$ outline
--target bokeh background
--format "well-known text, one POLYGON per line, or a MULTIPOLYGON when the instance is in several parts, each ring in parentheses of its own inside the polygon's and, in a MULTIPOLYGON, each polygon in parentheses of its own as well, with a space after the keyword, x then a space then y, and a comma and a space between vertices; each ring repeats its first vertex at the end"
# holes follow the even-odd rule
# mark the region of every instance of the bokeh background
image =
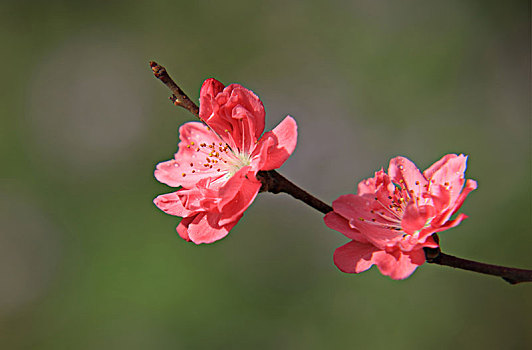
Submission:
POLYGON ((226 83, 238 82, 255 91, 266 104, 268 129, 290 113, 299 122, 299 147, 280 172, 327 202, 355 190, 355 185, 398 155, 408 156, 424 169, 450 151, 469 154, 468 177, 478 180, 479 187, 467 200, 462 210, 471 217, 460 226, 441 235, 444 252, 496 264, 532 268, 530 113, 530 1, 252 1, 3 1, 0 5, 0 36, 2 44, 0 230, 0 348, 5 349, 320 349, 331 348, 394 349, 524 349, 532 344, 532 285, 510 286, 499 279, 427 264, 405 281, 393 281, 373 269, 360 275, 343 274, 334 267, 331 253, 348 239, 324 226, 321 214, 283 195, 261 194, 227 238, 214 244, 197 246, 182 241, 174 231, 179 219, 161 213, 151 202, 155 196, 172 190, 153 179, 154 164, 171 158, 177 144, 177 127, 194 117, 168 102, 169 91, 153 77, 147 62, 153 59, 166 66, 177 82, 196 100, 202 81, 213 76, 226 83))

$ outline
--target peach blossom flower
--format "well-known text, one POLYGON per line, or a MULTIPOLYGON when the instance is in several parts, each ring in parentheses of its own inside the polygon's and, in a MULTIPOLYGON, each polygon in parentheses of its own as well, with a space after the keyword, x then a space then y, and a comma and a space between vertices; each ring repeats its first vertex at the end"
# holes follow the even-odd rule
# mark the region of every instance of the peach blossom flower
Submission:
POLYGON ((200 90, 200 119, 208 125, 198 122, 188 122, 180 127, 178 151, 173 159, 158 164, 155 171, 155 176, 157 180, 170 186, 183 188, 175 192, 158 196, 154 201, 157 207, 169 214, 184 217, 176 229, 183 239, 197 243, 211 243, 226 236, 231 229, 240 219, 260 190, 261 184, 256 177, 257 171, 278 169, 288 158, 294 150, 297 142, 297 126, 295 120, 288 116, 274 129, 263 134, 265 123, 265 112, 262 102, 254 93, 238 84, 233 84, 226 87, 216 79, 207 79, 200 90))
POLYGON ((458 214, 454 219, 450 219, 460 208, 468 194, 478 186, 474 180, 464 180, 467 156, 462 155, 448 154, 421 173, 411 161, 403 157, 391 159, 387 175, 383 170, 376 172, 374 176, 359 183, 357 195, 352 194, 342 195, 333 202, 333 211, 327 214, 324 219, 327 226, 342 233, 352 241, 336 249, 334 256, 334 262, 341 271, 349 273, 359 273, 368 269, 375 263, 382 274, 389 276, 393 279, 403 279, 411 275, 417 267, 425 262, 424 247, 439 247, 432 237, 432 234, 454 227, 467 217, 463 214, 458 214))

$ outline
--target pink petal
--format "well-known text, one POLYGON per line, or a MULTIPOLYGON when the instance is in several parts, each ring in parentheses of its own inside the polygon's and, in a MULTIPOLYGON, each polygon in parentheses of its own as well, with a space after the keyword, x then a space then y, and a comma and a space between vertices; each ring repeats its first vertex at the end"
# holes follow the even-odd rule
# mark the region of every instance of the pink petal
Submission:
POLYGON ((423 244, 423 248, 424 247, 436 248, 440 246, 439 245, 435 240, 433 236, 428 236, 423 244))
POLYGON ((263 169, 265 164, 269 161, 268 156, 268 152, 270 148, 274 146, 275 140, 271 137, 264 137, 259 140, 257 145, 253 151, 251 155, 251 166, 255 175, 259 170, 263 169))
POLYGON ((426 177, 424 178, 430 179, 436 171, 438 171, 443 166, 451 159, 458 157, 456 154, 448 154, 444 156, 439 160, 433 164, 427 169, 422 174, 426 177))
POLYGON ((349 220, 359 217, 360 208, 365 208, 369 206, 369 201, 363 197, 358 196, 353 194, 345 194, 347 195, 342 195, 335 200, 334 200, 332 204, 334 212, 349 220))
POLYGON ((379 200, 385 199, 388 203, 388 197, 394 193, 395 187, 391 182, 390 177, 382 169, 376 172, 375 173, 375 177, 371 178, 361 181, 358 185, 358 196, 367 195, 376 195, 381 198, 379 200))
POLYGON ((436 212, 441 212, 445 210, 451 203, 451 191, 444 186, 439 184, 431 184, 430 191, 429 195, 433 202, 436 212))
POLYGON ((435 233, 439 231, 435 228, 433 226, 429 226, 422 229, 417 236, 418 236, 416 240, 416 245, 410 249, 407 250, 409 251, 415 249, 419 249, 423 247, 430 247, 434 248, 439 246, 434 240, 431 236, 435 233))
POLYGON ((400 280, 409 277, 415 270, 419 266, 425 262, 425 258, 423 250, 419 249, 407 253, 397 250, 391 253, 380 251, 374 254, 374 262, 380 270, 382 274, 390 277, 395 280, 400 280))
POLYGON ((476 189, 477 187, 477 183, 475 180, 467 179, 466 183, 464 188, 458 197, 452 209, 452 215, 458 211, 462 205, 469 193, 476 189))
MULTIPOLYGON (((358 189, 357 194, 359 195, 370 194, 374 194, 376 191, 376 183, 377 173, 375 173, 375 177, 366 179, 358 183, 358 189)), ((384 172, 382 170, 382 168, 380 172, 384 172)))
POLYGON ((326 214, 324 218, 324 222, 328 227, 341 233, 347 237, 352 239, 363 243, 367 243, 367 239, 356 229, 349 225, 349 221, 345 218, 339 215, 333 211, 326 214))
POLYGON ((207 211, 216 210, 219 199, 217 195, 217 191, 209 188, 203 188, 198 186, 184 192, 182 197, 183 205, 186 208, 192 211, 207 211))
POLYGON ((160 195, 153 200, 154 204, 160 209, 166 213, 171 215, 183 217, 191 214, 191 211, 185 208, 183 205, 181 197, 179 195, 180 191, 175 192, 161 195, 160 195))
POLYGON ((412 199, 407 206, 404 214, 401 221, 401 227, 406 233, 411 234, 423 228, 428 219, 432 217, 435 212, 432 206, 425 205, 418 206, 412 199))
POLYGON ((469 193, 477 188, 477 182, 473 180, 468 179, 462 191, 456 200, 453 206, 452 206, 439 216, 433 219, 432 225, 437 226, 443 225, 447 220, 459 210, 469 193))
MULTIPOLYGON (((370 196, 364 196, 364 197, 351 194, 341 196, 333 202, 333 206, 334 212, 349 220, 350 225, 356 228, 366 239, 377 247, 382 248, 392 241, 398 239, 402 236, 395 231, 377 224, 371 220, 378 217, 377 215, 370 212, 371 208, 371 201, 367 198, 370 196)), ((381 223, 382 223, 382 219, 378 219, 381 223)))
POLYGON ((261 101, 254 93, 238 84, 232 84, 224 88, 220 92, 221 83, 211 80, 207 80, 204 84, 200 93, 200 118, 206 122, 233 150, 243 152, 249 153, 264 130, 264 124, 265 112, 261 101))
POLYGON ((176 230, 180 237, 184 239, 186 241, 191 241, 191 240, 188 234, 188 227, 192 221, 193 221, 196 216, 195 214, 194 216, 188 217, 183 218, 176 228, 176 230))
POLYGON ((263 104, 259 97, 252 92, 241 85, 237 84, 231 84, 223 90, 231 95, 230 100, 236 107, 232 107, 234 111, 232 115, 234 119, 246 119, 247 124, 250 131, 255 140, 259 139, 264 130, 265 124, 265 112, 263 104))
POLYGON ((179 163, 174 159, 167 161, 158 163, 154 172, 155 178, 160 182, 172 187, 180 187, 183 176, 182 177, 182 172, 183 171, 179 172, 179 163))
POLYGON ((259 192, 261 186, 261 182, 253 178, 248 173, 250 167, 244 167, 229 179, 226 185, 220 188, 219 194, 221 200, 218 206, 221 214, 219 220, 219 225, 226 225, 239 219, 243 213, 251 204, 259 192))
POLYGON ((333 256, 334 263, 342 272, 349 273, 359 273, 367 270, 374 264, 373 257, 374 253, 379 251, 379 249, 368 243, 363 243, 352 241, 336 249, 333 256))
POLYGON ((197 244, 206 243, 211 243, 221 239, 225 237, 229 232, 236 224, 240 218, 229 224, 225 226, 213 225, 211 221, 213 221, 208 219, 208 217, 212 213, 205 213, 207 214, 199 213, 194 219, 188 226, 188 235, 193 242, 197 244))
POLYGON ((356 227, 365 237, 370 243, 374 245, 380 249, 384 249, 388 244, 394 244, 402 238, 403 232, 374 225, 366 221, 365 222, 352 220, 350 224, 356 227))
POLYGON ((214 142, 217 146, 221 140, 206 126, 202 123, 196 122, 189 122, 182 125, 179 130, 180 137, 179 149, 175 156, 174 160, 163 162, 158 164, 154 174, 157 180, 170 186, 175 187, 182 186, 185 188, 191 188, 199 181, 204 178, 213 177, 220 177, 220 173, 214 168, 205 167, 206 160, 212 149, 206 146, 200 146, 203 144, 210 145, 214 142))
POLYGON ((263 145, 267 144, 267 151, 266 158, 259 169, 262 170, 271 170, 279 168, 290 156, 296 147, 297 141, 297 125, 295 120, 292 117, 288 116, 272 130, 265 133, 258 143, 257 148, 260 149, 263 145))
MULTIPOLYGON (((205 80, 200 90, 200 108, 199 115, 201 120, 206 120, 212 115, 215 110, 214 99, 225 87, 222 83, 213 78, 208 78, 210 79, 205 80)), ((216 110, 218 107, 216 104, 216 110)))
POLYGON ((425 191, 428 185, 428 181, 427 180, 415 165, 415 164, 405 157, 396 157, 390 161, 388 173, 394 183, 400 184, 404 183, 408 191, 411 192, 412 197, 418 197, 422 198, 425 191))
POLYGON ((432 195, 436 195, 436 192, 441 192, 438 187, 442 186, 448 190, 450 198, 449 202, 452 206, 458 197, 462 189, 464 182, 464 174, 466 167, 467 156, 461 155, 457 156, 453 154, 444 157, 434 165, 429 168, 425 173, 430 175, 430 181, 429 190, 432 195))
POLYGON ((434 233, 439 232, 455 227, 460 224, 463 220, 467 218, 467 215, 461 213, 457 215, 457 217, 453 220, 447 221, 441 226, 437 227, 431 231, 434 233))

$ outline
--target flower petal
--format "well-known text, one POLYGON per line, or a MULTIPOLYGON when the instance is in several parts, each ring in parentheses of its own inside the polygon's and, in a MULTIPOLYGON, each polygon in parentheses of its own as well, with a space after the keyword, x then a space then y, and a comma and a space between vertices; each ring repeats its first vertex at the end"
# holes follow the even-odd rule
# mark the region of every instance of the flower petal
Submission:
POLYGON ((242 152, 249 153, 264 130, 265 111, 260 99, 251 91, 238 84, 232 84, 220 90, 223 85, 219 82, 213 79, 205 81, 200 92, 200 118, 220 136, 233 150, 242 152))
POLYGON ((385 197, 387 197, 393 193, 394 187, 390 180, 389 176, 384 172, 382 167, 380 171, 375 172, 375 176, 371 178, 366 179, 358 183, 358 195, 370 194, 372 195, 379 191, 385 191, 385 197))
POLYGON ((445 192, 441 190, 441 186, 448 191, 449 201, 448 199, 449 205, 453 205, 460 193, 464 184, 464 174, 466 167, 467 157, 462 154, 458 156, 454 154, 450 154, 445 156, 424 172, 425 175, 430 175, 429 180, 430 178, 429 191, 433 197, 445 192))
POLYGON ((218 145, 221 141, 219 137, 215 134, 206 126, 202 123, 198 122, 189 122, 182 125, 179 129, 180 138, 179 149, 175 155, 175 159, 158 164, 154 174, 157 180, 170 186, 175 187, 181 186, 185 188, 191 188, 202 179, 210 177, 216 178, 221 176, 217 169, 203 166, 207 163, 206 159, 210 156, 212 149, 207 146, 214 144, 218 145))
POLYGON ((196 216, 195 214, 194 216, 188 217, 183 218, 178 225, 176 229, 176 230, 180 237, 184 239, 186 241, 190 242, 191 240, 188 234, 188 227, 192 221, 193 221, 196 216))
POLYGON ((288 116, 272 130, 265 133, 259 141, 256 149, 261 150, 262 148, 267 146, 266 156, 260 158, 264 158, 264 162, 261 162, 259 170, 271 170, 276 169, 282 166, 284 162, 288 159, 295 149, 297 142, 297 123, 292 117, 288 116))
POLYGON ((209 78, 204 81, 200 90, 200 118, 203 120, 207 119, 213 113, 212 99, 222 92, 225 87, 221 82, 213 78, 209 78))
POLYGON ((180 164, 174 159, 167 161, 158 163, 154 172, 155 178, 160 182, 172 187, 180 187, 182 184, 182 170, 180 173, 178 169, 180 164))
POLYGON ((438 171, 447 163, 452 159, 454 159, 458 157, 462 157, 467 158, 462 155, 458 156, 455 154, 446 154, 448 155, 444 155, 441 159, 437 161, 422 173, 425 177, 425 178, 429 179, 433 177, 434 173, 438 171))
POLYGON ((407 206, 404 214, 401 221, 401 227, 406 233, 411 234, 423 228, 426 224, 427 220, 433 216, 435 212, 434 207, 427 205, 418 206, 412 199, 407 206))
POLYGON ((265 112, 263 104, 259 97, 250 90, 238 84, 231 84, 224 89, 224 92, 230 96, 227 106, 223 106, 226 108, 228 107, 233 110, 232 117, 235 119, 243 119, 252 137, 256 140, 262 135, 265 125, 265 112))
POLYGON ((225 226, 216 225, 211 222, 216 220, 209 220, 208 217, 211 213, 207 212, 198 214, 188 226, 187 232, 189 237, 193 242, 197 244, 206 243, 211 243, 221 239, 225 237, 229 232, 236 224, 240 218, 237 219, 233 222, 225 226))
POLYGON ((468 179, 462 191, 452 206, 450 207, 440 215, 434 218, 431 225, 437 226, 445 225, 444 224, 447 220, 459 210, 469 193, 477 188, 477 182, 473 180, 468 179))
POLYGON ((438 184, 430 184, 430 190, 429 195, 434 205, 436 212, 443 212, 447 208, 448 208, 451 203, 451 191, 446 187, 442 185, 438 184))
POLYGON ((350 226, 348 220, 342 216, 337 214, 333 211, 326 214, 324 218, 325 223, 328 227, 341 233, 347 237, 354 240, 364 243, 368 242, 366 238, 357 229, 350 226))
POLYGON ((335 264, 342 272, 351 273, 358 273, 368 270, 374 263, 373 258, 373 254, 379 251, 379 249, 368 243, 361 243, 356 241, 352 241, 336 249, 333 256, 333 260, 335 264))
POLYGON ((460 212, 454 220, 447 221, 442 225, 432 230, 433 233, 444 231, 454 227, 460 224, 464 219, 468 218, 468 216, 460 212))
POLYGON ((193 212, 184 207, 180 193, 182 191, 177 191, 170 193, 160 195, 153 200, 154 204, 160 209, 166 213, 171 215, 183 217, 189 215, 193 212))
POLYGON ((379 224, 388 224, 388 222, 382 219, 376 214, 371 213, 371 200, 368 199, 368 196, 359 196, 351 194, 341 196, 333 202, 333 206, 334 212, 340 215, 348 220, 350 225, 358 230, 369 242, 382 249, 388 244, 393 241, 400 239, 401 235, 394 230, 379 224), (379 220, 377 225, 377 221, 373 222, 373 219, 379 220))
POLYGON ((399 250, 396 250, 390 253, 384 251, 380 251, 374 254, 374 261, 382 274, 390 277, 395 280, 400 280, 409 277, 415 270, 419 266, 425 262, 425 256, 423 250, 419 249, 408 252, 403 252, 399 250))
POLYGON ((219 210, 221 214, 219 220, 219 225, 226 225, 240 218, 245 210, 249 207, 257 195, 262 184, 249 173, 250 166, 241 169, 234 175, 228 181, 219 191, 219 196, 221 200, 218 205, 219 210))
POLYGON ((356 217, 360 211, 359 208, 368 206, 368 200, 362 197, 352 194, 345 194, 347 195, 342 195, 333 201, 332 205, 334 212, 349 220, 356 217))
POLYGON ((400 184, 404 183, 407 190, 411 193, 412 197, 418 197, 422 198, 425 191, 428 185, 428 181, 427 180, 415 165, 415 164, 405 157, 395 157, 390 161, 388 173, 394 183, 400 184))
POLYGON ((468 179, 462 191, 454 204, 451 215, 452 215, 458 211, 462 205, 469 193, 477 188, 477 182, 474 180, 468 179))

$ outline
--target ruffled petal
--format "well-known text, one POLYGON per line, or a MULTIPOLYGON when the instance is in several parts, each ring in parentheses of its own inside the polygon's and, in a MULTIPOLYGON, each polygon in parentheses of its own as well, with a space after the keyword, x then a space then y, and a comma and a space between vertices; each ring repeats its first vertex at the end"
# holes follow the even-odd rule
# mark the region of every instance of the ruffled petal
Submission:
POLYGON ((288 159, 295 149, 297 142, 297 123, 292 117, 288 116, 272 130, 265 133, 259 141, 254 152, 255 153, 261 154, 260 161, 259 170, 271 170, 279 168, 288 159), (263 157, 264 152, 260 152, 263 148, 267 148, 266 154, 263 157))
POLYGON ((219 191, 219 196, 221 200, 218 205, 219 210, 221 214, 219 220, 219 225, 226 225, 240 218, 245 210, 249 207, 257 195, 262 184, 248 173, 250 167, 244 167, 237 172, 219 191))
POLYGON ((369 243, 363 243, 352 241, 335 250, 333 257, 334 264, 343 272, 350 273, 359 273, 367 270, 374 264, 373 257, 374 254, 380 250, 369 243))
POLYGON ((183 217, 190 215, 192 212, 184 207, 182 199, 180 195, 180 191, 169 193, 160 195, 153 200, 154 204, 160 209, 166 213, 171 215, 183 217))
POLYGON ((232 117, 235 119, 243 119, 247 128, 254 139, 253 141, 257 140, 263 133, 265 125, 265 110, 262 102, 257 95, 256 95, 250 90, 238 84, 231 84, 223 90, 230 95, 230 98, 227 105, 233 109, 232 117))
POLYGON ((180 237, 186 241, 190 242, 191 240, 188 234, 188 227, 192 221, 193 221, 196 216, 195 214, 194 216, 183 218, 178 225, 176 229, 176 230, 180 237))
POLYGON ((213 79, 205 81, 200 92, 200 118, 220 136, 233 150, 248 153, 252 150, 256 142, 264 130, 265 111, 261 101, 254 93, 238 84, 232 84, 220 90, 223 85, 213 79))
POLYGON ((226 87, 222 83, 217 80, 213 78, 208 78, 210 79, 205 80, 200 90, 200 103, 199 116, 201 120, 208 120, 214 113, 218 111, 219 107, 214 98, 226 87))
POLYGON ((208 217, 212 213, 199 213, 189 224, 187 229, 188 235, 193 242, 197 244, 206 243, 212 243, 225 237, 229 232, 236 224, 240 218, 229 224, 225 226, 216 225, 211 222, 216 220, 209 220, 208 217))
POLYGON ((391 253, 380 251, 374 254, 374 261, 381 273, 395 280, 400 280, 409 277, 415 270, 419 266, 425 262, 425 258, 423 250, 415 250, 408 252, 403 252, 399 250, 396 250, 391 253))
POLYGON ((357 185, 358 190, 357 194, 359 195, 370 194, 374 194, 376 191, 376 181, 377 173, 375 173, 375 177, 365 179, 358 183, 358 187, 357 185))

